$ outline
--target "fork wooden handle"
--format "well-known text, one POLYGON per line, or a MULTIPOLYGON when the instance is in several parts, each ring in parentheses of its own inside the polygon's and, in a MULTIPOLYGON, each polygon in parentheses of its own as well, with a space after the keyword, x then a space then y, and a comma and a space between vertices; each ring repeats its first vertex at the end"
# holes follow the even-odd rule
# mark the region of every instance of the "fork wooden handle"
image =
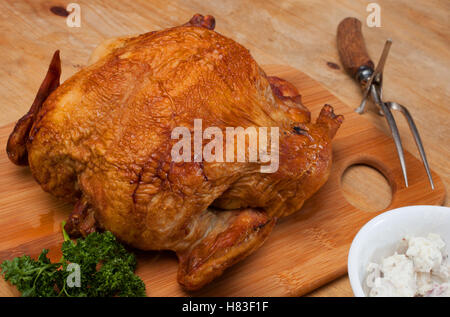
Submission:
POLYGON ((337 45, 341 61, 346 70, 353 78, 357 78, 360 71, 365 68, 370 68, 373 72, 374 65, 367 52, 365 43, 361 29, 361 22, 356 18, 348 17, 343 20, 340 23, 337 30, 337 45))

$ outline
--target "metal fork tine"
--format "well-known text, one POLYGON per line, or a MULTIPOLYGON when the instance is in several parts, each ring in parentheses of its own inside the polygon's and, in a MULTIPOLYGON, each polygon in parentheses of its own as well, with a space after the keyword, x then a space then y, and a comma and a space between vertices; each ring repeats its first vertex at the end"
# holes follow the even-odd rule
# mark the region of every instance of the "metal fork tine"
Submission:
POLYGON ((387 104, 390 109, 399 111, 403 114, 407 121, 409 125, 411 131, 413 135, 421 157, 423 163, 427 173, 432 190, 434 190, 434 184, 429 166, 426 156, 424 148, 419 133, 412 117, 407 108, 395 102, 387 102, 387 104))
POLYGON ((396 147, 400 163, 403 175, 404 176, 405 186, 408 187, 408 179, 407 175, 406 166, 403 149, 398 129, 393 116, 389 108, 385 106, 383 107, 382 107, 384 115, 387 120, 390 127, 392 136, 396 147))
POLYGON ((387 121, 390 128, 392 137, 393 137, 396 148, 398 155, 406 187, 408 187, 408 181, 405 161, 403 149, 401 141, 399 132, 394 118, 389 107, 380 99, 377 90, 375 86, 372 86, 371 90, 374 101, 378 104, 382 111, 387 121))

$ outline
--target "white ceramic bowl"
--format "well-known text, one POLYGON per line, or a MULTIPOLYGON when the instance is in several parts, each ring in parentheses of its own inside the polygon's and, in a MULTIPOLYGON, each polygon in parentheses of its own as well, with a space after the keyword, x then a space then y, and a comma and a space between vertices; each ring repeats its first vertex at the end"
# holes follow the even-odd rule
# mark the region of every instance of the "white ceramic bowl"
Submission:
POLYGON ((365 297, 368 290, 365 284, 366 270, 368 263, 373 262, 380 263, 383 258, 394 254, 400 241, 405 235, 416 236, 425 236, 429 233, 434 233, 439 234, 446 244, 447 249, 447 253, 450 253, 450 208, 438 206, 409 206, 387 211, 377 216, 362 227, 355 237, 350 248, 348 259, 348 272, 351 285, 354 295, 358 297, 365 297))

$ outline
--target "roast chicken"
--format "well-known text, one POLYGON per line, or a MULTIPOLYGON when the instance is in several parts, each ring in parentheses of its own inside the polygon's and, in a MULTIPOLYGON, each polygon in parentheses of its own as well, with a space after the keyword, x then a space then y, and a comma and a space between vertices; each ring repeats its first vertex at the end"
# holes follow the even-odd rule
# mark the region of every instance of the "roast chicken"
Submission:
POLYGON ((143 250, 173 250, 179 259, 178 281, 186 290, 196 290, 213 280, 227 268, 246 257, 261 246, 270 233, 278 219, 298 211, 306 200, 324 184, 329 176, 332 159, 331 141, 343 120, 342 116, 335 115, 330 105, 325 105, 315 122, 311 122, 309 109, 302 105, 300 94, 292 84, 280 78, 267 76, 245 47, 214 31, 215 18, 197 14, 185 25, 135 36, 117 38, 104 42, 94 52, 88 65, 60 85, 60 52, 55 52, 47 74, 28 113, 18 121, 8 141, 7 152, 11 161, 20 165, 29 165, 33 176, 44 191, 75 204, 65 229, 73 236, 84 236, 96 230, 109 230, 122 242, 143 250), (275 172, 265 173, 259 168, 266 163, 248 160, 229 162, 198 160, 175 162, 171 157, 171 149, 177 141, 171 137, 171 130, 180 126, 193 130, 195 119, 201 119, 204 127, 279 127, 279 167, 275 172))

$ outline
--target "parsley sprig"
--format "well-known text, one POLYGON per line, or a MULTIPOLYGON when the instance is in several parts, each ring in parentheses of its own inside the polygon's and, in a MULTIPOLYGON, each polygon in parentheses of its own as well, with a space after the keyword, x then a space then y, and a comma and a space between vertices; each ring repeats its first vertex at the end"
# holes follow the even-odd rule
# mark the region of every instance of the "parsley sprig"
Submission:
POLYGON ((111 232, 97 233, 92 233, 85 238, 81 238, 75 241, 70 240, 63 228, 64 242, 62 246, 62 259, 53 264, 47 256, 48 252, 45 248, 36 260, 27 255, 4 261, 0 266, 5 280, 16 286, 23 296, 32 297, 53 297, 57 296, 80 297, 138 296, 145 296, 145 284, 134 272, 137 264, 135 256, 127 251, 116 239, 111 232), (70 263, 77 263, 80 268, 80 287, 73 286, 69 287, 67 282, 69 275, 74 272, 67 269, 70 263))

